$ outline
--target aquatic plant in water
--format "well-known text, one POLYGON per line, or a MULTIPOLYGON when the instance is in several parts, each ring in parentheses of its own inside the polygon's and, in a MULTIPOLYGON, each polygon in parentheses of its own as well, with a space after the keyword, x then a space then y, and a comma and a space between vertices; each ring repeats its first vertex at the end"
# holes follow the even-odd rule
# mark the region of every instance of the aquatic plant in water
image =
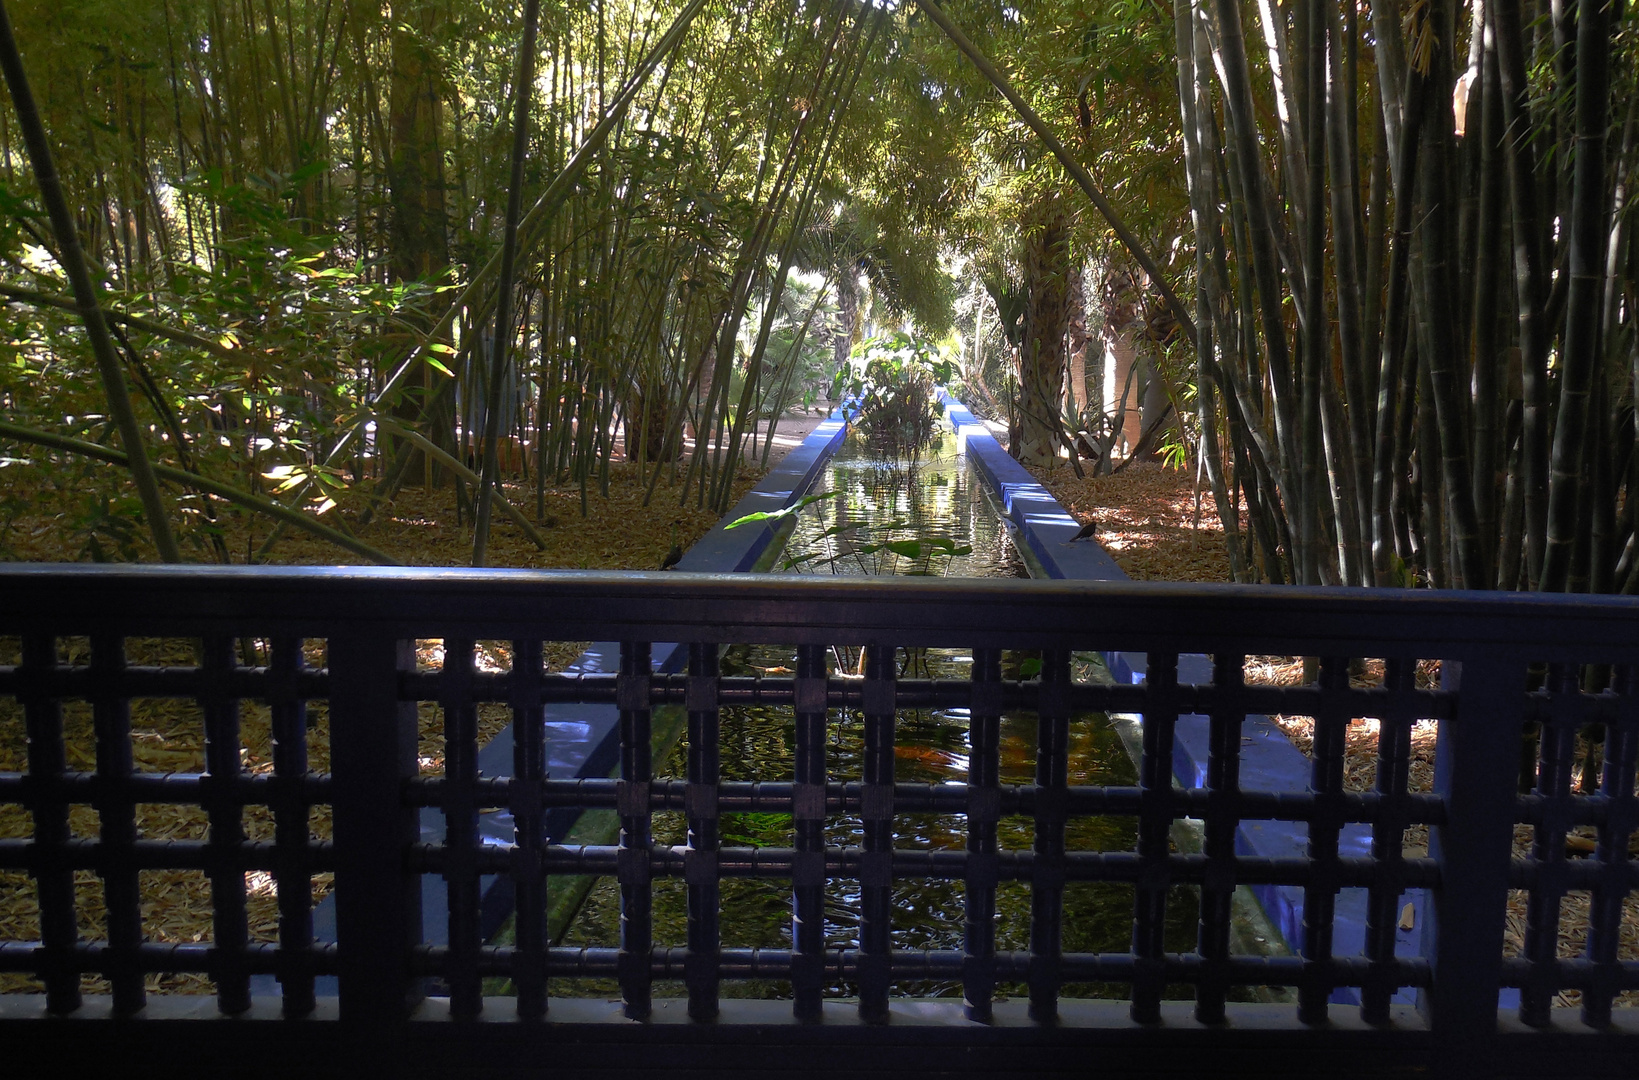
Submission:
POLYGON ((854 423, 858 429, 876 448, 914 457, 930 441, 941 416, 936 388, 948 382, 956 375, 956 364, 942 357, 932 345, 899 331, 865 340, 853 349, 847 362, 837 371, 834 395, 852 398, 859 408, 854 423))

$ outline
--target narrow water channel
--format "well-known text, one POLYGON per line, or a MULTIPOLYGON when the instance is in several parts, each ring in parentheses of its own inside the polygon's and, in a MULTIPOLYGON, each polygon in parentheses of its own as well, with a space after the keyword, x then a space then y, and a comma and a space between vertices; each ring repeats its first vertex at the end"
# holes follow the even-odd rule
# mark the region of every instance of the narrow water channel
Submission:
MULTIPOLYGON (((948 434, 914 461, 885 459, 851 437, 814 490, 824 496, 806 507, 774 570, 789 573, 854 575, 919 573, 952 576, 1028 576, 982 478, 956 450, 956 439, 948 434)), ((722 770, 724 780, 789 779, 794 771, 794 716, 789 708, 754 706, 722 710, 722 770)), ((897 717, 896 779, 902 782, 966 781, 968 761, 968 714, 964 709, 901 711, 897 717)), ((791 948, 790 885, 774 879, 725 879, 721 886, 722 946, 791 948)), ((961 948, 965 889, 960 881, 898 881, 894 895, 894 949, 961 948)), ((1066 886, 1063 948, 1070 952, 1125 952, 1130 949, 1133 889, 1123 884, 1073 883, 1066 886)), ((1073 785, 1131 785, 1135 771, 1116 730, 1103 714, 1083 714, 1071 720, 1069 782, 1073 785)), ((618 943, 619 891, 612 878, 601 880, 560 942, 572 946, 612 946, 618 943)), ((965 819, 959 815, 901 814, 896 819, 896 847, 912 849, 961 849, 966 842, 965 819)), ((724 814, 719 830, 723 846, 793 847, 792 818, 784 814, 724 814)), ((1002 718, 1001 783, 1033 782, 1036 714, 1021 712, 1002 718)), ((1065 839, 1070 850, 1133 850, 1137 823, 1129 817, 1072 818, 1065 839)), ((1026 882, 1003 882, 997 890, 997 950, 1027 949, 1031 899, 1026 882)), ((826 901, 827 945, 857 947, 860 925, 858 883, 833 880, 826 901)), ((857 779, 861 775, 863 740, 858 716, 833 716, 827 762, 832 779, 857 779)), ((654 941, 680 945, 686 941, 686 889, 680 880, 654 882, 654 941)), ((796 667, 793 648, 732 647, 721 661, 723 675, 787 674, 796 667)), ((961 650, 932 649, 900 654, 900 665, 919 677, 966 679, 972 660, 961 650)), ((1196 914, 1194 897, 1180 888, 1169 903, 1168 950, 1191 951, 1196 914)), ((1033 820, 1017 817, 1002 819, 997 840, 1004 849, 1030 849, 1033 820)), ((837 814, 827 822, 827 845, 858 845, 864 835, 858 818, 837 814)), ((723 984, 724 997, 787 997, 788 982, 723 984)), ((653 819, 656 844, 685 844, 686 821, 669 812, 653 819)), ((897 984, 895 993, 919 996, 960 996, 956 981, 897 984)), ((1063 988, 1066 997, 1128 997, 1126 986, 1074 983, 1063 988)), ((565 980, 562 993, 617 996, 619 988, 610 980, 565 980)), ((656 765, 656 776, 686 776, 686 747, 680 743, 656 765)), ((1004 653, 1004 677, 1029 675, 1030 654, 1004 653)), ((1096 658, 1077 655, 1074 676, 1081 681, 1103 677, 1096 658)), ((832 672, 852 672, 858 652, 838 650, 831 657, 832 672)), ((656 995, 685 994, 681 982, 655 985, 656 995)), ((828 994, 851 997, 854 987, 839 982, 828 994)), ((998 995, 1022 995, 1023 987, 1001 985, 998 995)))

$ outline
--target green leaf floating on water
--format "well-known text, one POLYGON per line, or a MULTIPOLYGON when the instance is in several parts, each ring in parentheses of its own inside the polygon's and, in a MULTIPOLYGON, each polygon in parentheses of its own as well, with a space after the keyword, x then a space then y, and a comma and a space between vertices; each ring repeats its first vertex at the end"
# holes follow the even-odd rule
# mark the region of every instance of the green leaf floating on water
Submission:
POLYGON ((794 515, 812 503, 838 495, 839 491, 829 491, 822 493, 804 496, 790 506, 773 512, 755 512, 741 517, 725 526, 725 530, 732 529, 751 523, 776 521, 794 515))

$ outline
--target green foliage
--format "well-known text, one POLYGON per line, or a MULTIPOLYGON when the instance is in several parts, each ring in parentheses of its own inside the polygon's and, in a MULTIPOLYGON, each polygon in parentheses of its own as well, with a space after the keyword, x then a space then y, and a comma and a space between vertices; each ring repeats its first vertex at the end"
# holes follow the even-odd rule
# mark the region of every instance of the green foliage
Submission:
POLYGON ((872 441, 882 447, 915 452, 928 444, 940 416, 937 389, 952 380, 957 372, 954 362, 940 355, 934 347, 900 331, 862 341, 852 352, 846 365, 836 374, 835 395, 849 397, 857 404, 856 426, 872 441))
MULTIPOLYGON (((68 192, 110 306, 214 343, 214 350, 127 328, 125 359, 154 457, 309 509, 350 508, 391 468, 392 440, 363 440, 339 461, 330 456, 344 436, 386 411, 447 449, 472 439, 473 417, 455 415, 447 390, 474 399, 493 297, 475 295, 440 341, 421 338, 497 251, 507 180, 519 6, 486 0, 210 5, 158 0, 19 0, 10 7, 68 192), (411 203, 425 209, 438 242, 407 261, 401 215, 411 203), (372 398, 416 346, 424 350, 398 402, 372 398), (411 158, 424 182, 406 191, 398 179, 411 158)), ((514 432, 541 453, 533 472, 596 479, 624 433, 658 462, 664 442, 822 400, 840 345, 896 324, 939 338, 952 328, 957 288, 951 253, 1001 250, 1025 182, 1061 183, 969 64, 910 5, 820 7, 798 0, 708 6, 659 68, 564 200, 529 235, 521 255, 514 432), (859 317, 836 338, 844 278, 859 317), (798 274, 779 282, 788 241, 798 274)), ((1071 135, 1064 95, 1099 66, 1098 156, 1119 136, 1143 142, 1152 178, 1171 168, 1170 111, 1141 125, 1128 124, 1133 101, 1164 98, 1165 19, 1141 4, 1059 0, 1022 9, 953 3, 952 11, 1071 135), (1084 30, 1102 26, 1096 51, 1084 30)), ((547 5, 523 194, 526 208, 547 188, 642 55, 683 7, 675 0, 618 0, 610 5, 547 5)), ((73 314, 47 306, 10 306, 0 342, 0 410, 33 428, 97 440, 107 427, 89 348, 73 314)), ((930 425, 933 352, 888 338, 842 378, 878 409, 883 442, 915 444, 930 425)), ((15 168, 0 185, 0 283, 58 296, 65 292, 27 168, 15 168)), ((12 476, 97 496, 84 555, 119 558, 117 477, 7 446, 20 462, 0 496, 27 504, 12 476)), ((222 557, 208 501, 176 491, 180 540, 222 557)), ((1159 222, 1178 202, 1155 183, 1117 195, 1153 202, 1159 222)), ((717 477, 692 476, 697 499, 729 490, 717 477)), ((12 126, 0 126, 14 165, 25 160, 12 126)))
POLYGON ((724 526, 725 530, 737 528, 747 524, 762 522, 774 523, 796 515, 809 506, 819 501, 839 495, 835 490, 821 493, 805 495, 790 506, 777 511, 757 512, 742 516, 724 526))
POLYGON ((77 558, 95 562, 136 561, 141 517, 141 505, 136 496, 87 493, 79 512, 70 523, 71 544, 77 545, 77 558))

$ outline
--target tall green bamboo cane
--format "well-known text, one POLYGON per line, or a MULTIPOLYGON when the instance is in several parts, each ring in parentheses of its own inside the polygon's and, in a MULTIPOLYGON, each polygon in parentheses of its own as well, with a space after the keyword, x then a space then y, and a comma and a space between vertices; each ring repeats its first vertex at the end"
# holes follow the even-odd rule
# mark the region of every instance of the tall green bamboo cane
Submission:
POLYGON ((1347 413, 1346 442, 1350 464, 1348 478, 1352 496, 1347 531, 1354 537, 1348 548, 1355 562, 1354 584, 1370 584, 1370 559, 1361 547, 1361 531, 1369 529, 1370 509, 1373 404, 1366 389, 1362 293, 1358 183, 1357 125, 1351 122, 1357 104, 1346 77, 1344 37, 1345 32, 1335 4, 1327 4, 1328 63, 1326 80, 1328 171, 1331 187, 1339 351, 1347 413))
POLYGON ((1179 96, 1192 220, 1196 238, 1197 300, 1196 307, 1197 413, 1200 430, 1200 459, 1206 470, 1226 539, 1232 575, 1236 581, 1248 581, 1240 541, 1238 515, 1224 478, 1219 441, 1217 408, 1213 386, 1220 359, 1214 335, 1217 307, 1214 295, 1218 281, 1212 259, 1220 226, 1216 211, 1217 186, 1212 160, 1203 154, 1199 114, 1211 105, 1204 71, 1199 71, 1198 58, 1204 34, 1196 25, 1192 0, 1174 0, 1179 96))
POLYGON ((1570 277, 1566 315, 1559 405, 1552 448, 1547 541, 1540 590, 1563 591, 1569 581, 1572 551, 1578 536, 1578 489, 1581 481, 1590 394, 1597 364, 1600 295, 1604 285, 1605 145, 1608 132, 1610 27, 1608 6, 1601 0, 1579 0, 1577 7, 1577 49, 1575 103, 1576 156, 1569 230, 1570 277))
MULTIPOLYGON (((1377 394, 1372 496, 1373 515, 1372 558, 1374 582, 1382 588, 1396 583, 1393 559, 1406 557, 1397 541, 1392 497, 1399 483, 1396 444, 1400 426, 1397 414, 1412 407, 1409 400, 1403 398, 1401 365, 1405 359, 1409 296, 1409 261, 1415 205, 1413 190, 1421 137, 1423 79, 1415 77, 1405 89, 1406 111, 1404 122, 1394 125, 1400 136, 1400 146, 1393 158, 1399 165, 1394 171, 1395 203, 1386 286, 1386 300, 1377 394)), ((1381 102, 1385 114, 1392 108, 1386 95, 1381 102)))
MULTIPOLYGON (((1484 572, 1472 491, 1472 472, 1464 417, 1458 396, 1461 391, 1456 363, 1457 341, 1449 266, 1451 216, 1445 167, 1451 156, 1452 115, 1439 94, 1425 95, 1424 148, 1419 165, 1418 191, 1422 214, 1420 230, 1422 319, 1426 328, 1427 368, 1438 430, 1438 450, 1450 524, 1449 535, 1458 587, 1474 589, 1488 588, 1492 576, 1484 572)), ((1449 85, 1450 46, 1434 28, 1449 24, 1445 0, 1431 0, 1423 17, 1431 24, 1427 77, 1433 87, 1449 85)), ((1424 452, 1435 451, 1435 446, 1424 443, 1424 452)), ((1441 504, 1433 503, 1437 514, 1441 504)))
POLYGON ((1546 314, 1549 273, 1539 209, 1535 139, 1528 103, 1527 65, 1519 0, 1486 0, 1486 13, 1496 41, 1510 198, 1523 398, 1521 473, 1527 577, 1532 589, 1540 582, 1547 535, 1548 443, 1547 361, 1551 336, 1546 314))
POLYGON ((497 482, 497 448, 501 425, 501 395, 507 366, 508 350, 513 334, 511 311, 528 131, 529 110, 533 89, 537 33, 540 7, 539 0, 525 0, 524 31, 517 64, 513 139, 509 192, 501 254, 492 353, 483 424, 482 474, 475 514, 472 566, 484 567, 486 558, 494 487, 497 482))
POLYGON ((1326 316, 1324 273, 1326 238, 1325 207, 1325 89, 1326 77, 1325 0, 1309 0, 1303 9, 1308 15, 1310 33, 1305 64, 1306 101, 1304 117, 1307 163, 1304 205, 1303 260, 1304 296, 1300 298, 1301 322, 1300 458, 1302 496, 1297 508, 1300 584, 1321 584, 1323 490, 1326 480, 1322 475, 1322 369, 1329 361, 1330 326, 1326 316))
POLYGON ((1293 373, 1282 306, 1281 268, 1275 240, 1275 229, 1258 152, 1258 134, 1238 0, 1215 0, 1219 75, 1223 83, 1224 103, 1239 181, 1246 208, 1248 240, 1262 327, 1270 393, 1272 398, 1278 459, 1271 461, 1289 522, 1298 522, 1305 511, 1300 475, 1301 460, 1298 410, 1293 399, 1293 373))

